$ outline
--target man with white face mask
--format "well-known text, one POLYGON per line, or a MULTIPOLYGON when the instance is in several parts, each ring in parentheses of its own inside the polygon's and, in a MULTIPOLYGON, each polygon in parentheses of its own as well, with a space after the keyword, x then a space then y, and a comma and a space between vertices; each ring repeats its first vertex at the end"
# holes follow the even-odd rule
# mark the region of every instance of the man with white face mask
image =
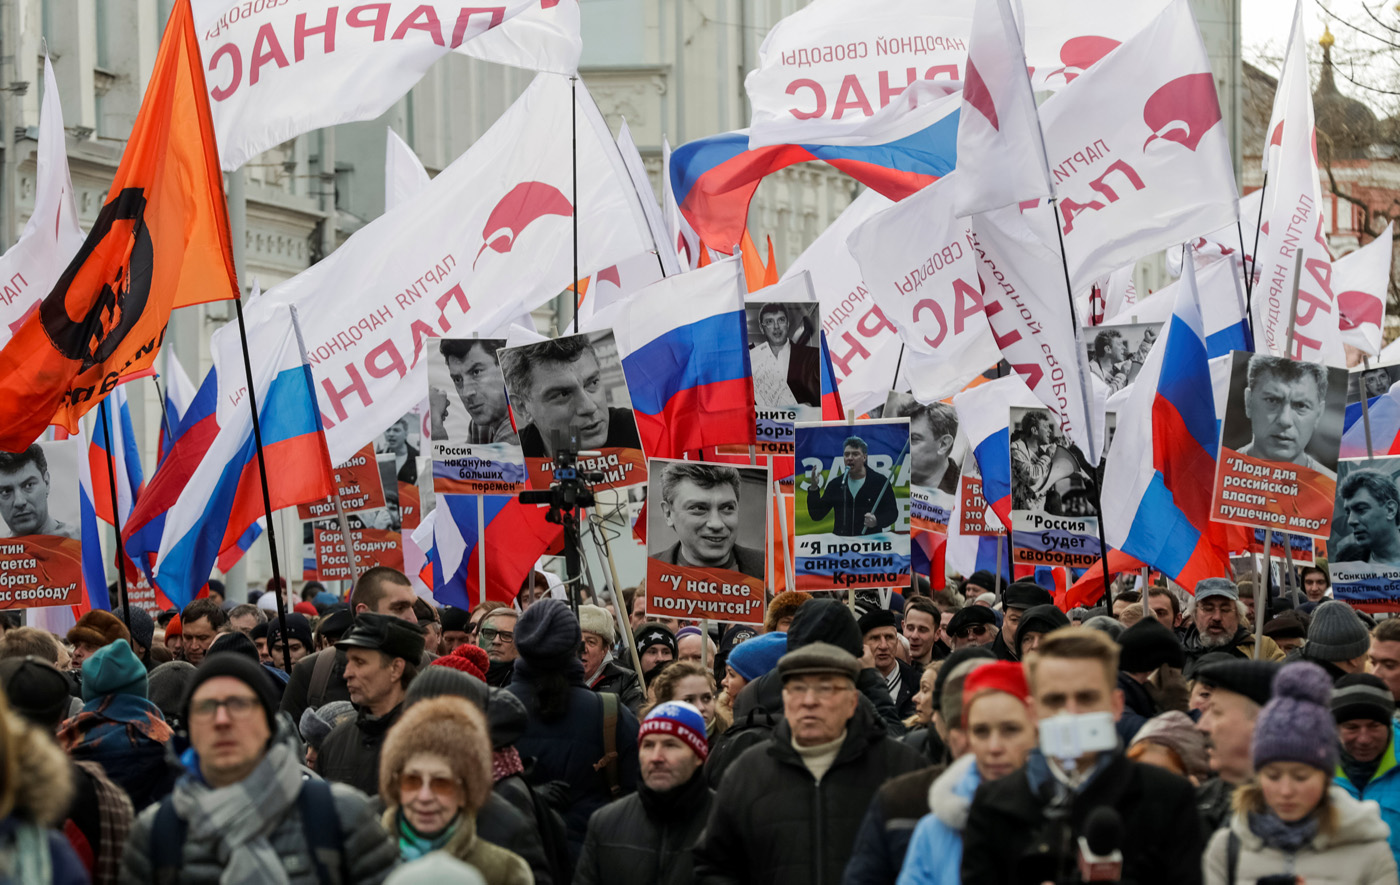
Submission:
POLYGON ((1080 838, 1088 834, 1090 820, 1115 813, 1122 834, 1153 833, 1153 839, 1120 836, 1121 882, 1201 883, 1202 836, 1191 783, 1165 770, 1135 762, 1124 757, 1114 726, 1123 709, 1123 694, 1116 688, 1119 648, 1107 635, 1082 627, 1065 627, 1048 634, 1025 663, 1031 710, 1039 725, 1039 744, 1020 770, 982 786, 973 801, 964 833, 962 881, 1006 885, 1017 882, 1073 881, 1080 858, 1080 838))

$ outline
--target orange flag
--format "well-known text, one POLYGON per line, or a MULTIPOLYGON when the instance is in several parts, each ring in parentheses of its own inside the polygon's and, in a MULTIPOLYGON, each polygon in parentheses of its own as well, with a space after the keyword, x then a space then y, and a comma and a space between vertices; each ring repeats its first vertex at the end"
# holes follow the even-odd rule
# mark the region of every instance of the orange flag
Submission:
POLYGON ((125 376, 151 367, 173 308, 238 297, 223 184, 190 0, 178 0, 167 24, 146 93, 105 204, 83 246, 54 287, 0 353, 0 451, 23 450, 52 422, 75 432, 80 417, 96 405, 125 376))

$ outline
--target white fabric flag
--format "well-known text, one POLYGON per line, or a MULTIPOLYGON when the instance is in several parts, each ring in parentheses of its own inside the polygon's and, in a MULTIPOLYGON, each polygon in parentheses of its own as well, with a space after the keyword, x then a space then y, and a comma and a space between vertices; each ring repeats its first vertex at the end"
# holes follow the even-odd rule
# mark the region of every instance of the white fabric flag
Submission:
POLYGON ((295 3, 268 0, 193 0, 193 11, 204 64, 214 126, 224 170, 235 170, 254 156, 300 134, 331 125, 376 118, 413 87, 435 61, 451 52, 527 69, 567 74, 576 73, 581 46, 578 0, 491 0, 490 5, 473 6, 454 2, 407 0, 339 4, 331 0, 301 0, 295 3))
POLYGON ((34 210, 15 244, 0 257, 0 347, 7 343, 20 323, 50 291, 86 240, 79 224, 66 153, 64 128, 58 89, 50 61, 46 57, 44 69, 44 92, 40 116, 34 210))
MULTIPOLYGON (((1094 464, 1101 446, 1090 445, 1089 414, 1085 406, 1084 349, 1078 345, 1078 334, 1068 308, 1059 253, 1045 244, 1047 230, 1053 239, 1054 217, 1047 203, 1024 211, 1014 205, 972 217, 973 249, 979 261, 987 320, 1002 354, 1038 399, 1058 416, 1062 430, 1094 464)), ((1101 431, 1093 435, 1096 443, 1102 440, 1101 431)))
POLYGON ((1144 27, 1167 6, 1170 0, 1137 0, 1127 3, 1116 0, 1079 0, 1072 4, 1021 2, 1015 4, 1021 17, 1023 42, 1033 89, 1037 91, 1056 91, 1064 88, 1101 61, 1144 27))
POLYGON ((959 191, 956 197, 956 214, 961 217, 1053 194, 1034 96, 1027 75, 1022 43, 1008 0, 975 0, 971 41, 966 67, 957 141, 959 191))
POLYGON ((667 277, 682 273, 679 261, 673 251, 663 248, 670 238, 658 203, 642 158, 633 140, 629 127, 623 119, 616 141, 616 145, 645 215, 654 244, 654 249, 660 257, 660 265, 667 277))
POLYGON ((670 166, 671 150, 668 140, 663 135, 662 146, 663 165, 662 170, 663 214, 668 236, 668 242, 676 251, 678 264, 685 270, 697 269, 700 256, 699 238, 684 216, 680 211, 671 182, 670 166))
POLYGON ((846 241, 851 255, 855 258, 871 296, 910 350, 928 354, 923 374, 935 400, 950 396, 998 361, 1001 355, 985 318, 977 261, 968 242, 965 222, 954 217, 953 204, 963 173, 955 172, 874 216, 855 229, 846 241))
POLYGON ((291 302, 298 308, 333 463, 342 463, 402 415, 426 390, 425 349, 436 336, 485 337, 566 289, 573 282, 570 138, 571 96, 577 95, 579 240, 580 272, 589 274, 651 249, 649 230, 607 126, 581 82, 573 92, 566 77, 541 73, 524 93, 477 142, 418 193, 356 232, 345 246, 302 273, 272 289, 248 309, 250 330, 260 310, 291 302))
POLYGON ((1331 280, 1332 264, 1324 233, 1322 197, 1314 148, 1314 117, 1310 90, 1301 0, 1295 8, 1293 24, 1265 148, 1268 182, 1264 196, 1265 231, 1258 258, 1259 281, 1252 298, 1256 344, 1259 351, 1339 367, 1346 367, 1337 302, 1331 280), (1292 351, 1285 355, 1292 310, 1292 291, 1296 276, 1298 292, 1292 351), (1301 272, 1297 272, 1298 252, 1302 253, 1301 272))
MULTIPOLYGON (((1237 195, 1227 137, 1205 48, 1186 0, 1175 0, 1143 31, 1041 106, 1046 146, 1058 199, 1064 245, 1073 291, 1087 290, 1094 280, 1146 255, 1235 223, 1237 195)), ((1053 229, 1045 242, 1056 247, 1053 229)))
POLYGON ((385 212, 389 211, 427 186, 430 180, 427 172, 421 161, 411 147, 390 128, 387 128, 385 183, 385 212))
POLYGON ((1373 356, 1380 354, 1385 311, 1391 275, 1393 244, 1393 222, 1388 224, 1382 234, 1368 244, 1335 261, 1331 281, 1340 312, 1341 337, 1344 343, 1373 356))

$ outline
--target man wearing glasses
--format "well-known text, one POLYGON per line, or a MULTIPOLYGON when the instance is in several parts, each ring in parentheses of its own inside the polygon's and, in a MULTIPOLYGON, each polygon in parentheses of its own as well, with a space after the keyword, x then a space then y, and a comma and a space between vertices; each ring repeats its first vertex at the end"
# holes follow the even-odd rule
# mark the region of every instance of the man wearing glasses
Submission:
POLYGON ((879 786, 891 778, 923 767, 927 763, 918 751, 886 736, 883 724, 860 702, 856 682, 860 672, 860 661, 844 649, 818 641, 785 654, 778 662, 785 713, 765 751, 747 752, 734 761, 722 779, 706 831, 696 850, 696 879, 771 883, 840 882, 866 808, 879 786), (813 841, 783 837, 794 832, 823 834, 824 838, 813 841))
POLYGON ((969 605, 954 614, 946 629, 954 650, 974 646, 991 646, 998 634, 996 616, 992 609, 981 605, 969 605))
POLYGON ((275 690, 263 667, 239 653, 214 653, 194 672, 183 714, 198 767, 178 780, 171 796, 148 807, 133 824, 122 859, 122 881, 211 881, 234 870, 243 881, 285 881, 290 870, 335 870, 348 885, 381 882, 398 861, 398 848, 378 823, 365 796, 351 787, 303 778, 296 734, 277 723, 275 690))
POLYGON ((490 663, 486 680, 489 686, 501 688, 510 683, 518 652, 515 645, 515 626, 520 613, 510 608, 500 608, 492 611, 480 622, 477 643, 487 654, 490 663))

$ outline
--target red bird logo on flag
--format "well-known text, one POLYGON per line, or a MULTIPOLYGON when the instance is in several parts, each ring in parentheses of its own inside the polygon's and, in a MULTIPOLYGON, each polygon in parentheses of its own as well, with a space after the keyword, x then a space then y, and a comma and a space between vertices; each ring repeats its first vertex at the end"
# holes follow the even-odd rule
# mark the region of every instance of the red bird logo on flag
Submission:
POLYGON ((1222 120, 1212 73, 1204 72, 1179 77, 1167 83, 1154 92, 1144 107, 1144 121, 1153 133, 1144 144, 1144 149, 1155 140, 1162 139, 1178 143, 1195 152, 1205 134, 1222 120))
POLYGON ((473 264, 474 269, 482 254, 489 248, 498 253, 504 254, 510 251, 515 241, 531 223, 547 215, 570 217, 573 212, 572 204, 557 188, 543 182, 534 181, 518 184, 507 193, 492 210, 483 229, 484 242, 473 264))

